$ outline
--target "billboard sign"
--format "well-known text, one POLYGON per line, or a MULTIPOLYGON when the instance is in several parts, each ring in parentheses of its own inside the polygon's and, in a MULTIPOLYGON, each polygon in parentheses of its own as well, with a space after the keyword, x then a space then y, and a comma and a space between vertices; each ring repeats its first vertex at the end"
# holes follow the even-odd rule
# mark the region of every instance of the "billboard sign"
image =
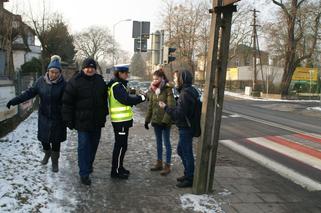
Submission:
POLYGON ((292 80, 299 81, 317 81, 318 77, 318 70, 319 69, 315 68, 297 67, 292 77, 292 80))

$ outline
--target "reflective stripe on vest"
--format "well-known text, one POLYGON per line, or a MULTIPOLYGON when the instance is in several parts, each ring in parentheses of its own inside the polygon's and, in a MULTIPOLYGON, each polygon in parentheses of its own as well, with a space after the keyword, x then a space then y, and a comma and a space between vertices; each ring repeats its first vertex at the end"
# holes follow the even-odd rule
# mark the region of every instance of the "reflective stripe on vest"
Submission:
POLYGON ((115 82, 108 90, 108 95, 109 107, 110 117, 112 122, 120 122, 129 121, 133 119, 133 112, 131 107, 121 104, 114 96, 113 87, 120 83, 119 82, 115 82))

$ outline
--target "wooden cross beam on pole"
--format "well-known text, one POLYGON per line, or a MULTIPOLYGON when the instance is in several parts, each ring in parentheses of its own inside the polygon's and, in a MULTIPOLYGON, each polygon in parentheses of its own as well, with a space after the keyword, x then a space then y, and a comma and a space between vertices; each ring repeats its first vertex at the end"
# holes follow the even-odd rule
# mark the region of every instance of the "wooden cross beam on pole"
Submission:
POLYGON ((212 191, 213 185, 216 159, 222 111, 223 106, 226 72, 229 49, 229 44, 232 18, 232 14, 237 10, 233 3, 238 1, 233 1, 213 0, 213 5, 211 25, 210 38, 210 46, 208 54, 208 64, 206 72, 206 81, 203 100, 202 115, 201 121, 202 133, 197 149, 197 156, 193 187, 193 194, 199 194, 208 193, 212 191))

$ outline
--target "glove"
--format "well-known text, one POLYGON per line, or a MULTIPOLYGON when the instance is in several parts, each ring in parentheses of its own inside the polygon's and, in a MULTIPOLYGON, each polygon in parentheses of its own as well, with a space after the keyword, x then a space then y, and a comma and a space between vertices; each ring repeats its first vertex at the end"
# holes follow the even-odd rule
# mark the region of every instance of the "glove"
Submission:
POLYGON ((12 105, 13 107, 13 104, 11 100, 7 103, 6 107, 7 107, 9 110, 12 105))
POLYGON ((146 96, 142 94, 140 94, 140 96, 142 100, 142 102, 146 101, 146 96))
POLYGON ((145 122, 144 126, 147 131, 149 129, 149 125, 148 127, 149 123, 145 122))

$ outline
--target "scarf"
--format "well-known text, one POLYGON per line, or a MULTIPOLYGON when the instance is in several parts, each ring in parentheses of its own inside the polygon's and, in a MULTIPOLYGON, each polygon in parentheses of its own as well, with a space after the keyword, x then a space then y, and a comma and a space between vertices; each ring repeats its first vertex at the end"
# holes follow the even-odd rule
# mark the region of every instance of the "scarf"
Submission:
POLYGON ((52 81, 53 80, 50 80, 48 72, 47 71, 44 77, 46 83, 50 85, 55 84, 57 84, 60 80, 62 77, 61 72, 60 74, 56 79, 52 81))
POLYGON ((156 94, 158 96, 160 93, 162 88, 166 85, 166 81, 164 80, 161 81, 157 83, 153 83, 152 81, 150 88, 150 90, 156 94))

